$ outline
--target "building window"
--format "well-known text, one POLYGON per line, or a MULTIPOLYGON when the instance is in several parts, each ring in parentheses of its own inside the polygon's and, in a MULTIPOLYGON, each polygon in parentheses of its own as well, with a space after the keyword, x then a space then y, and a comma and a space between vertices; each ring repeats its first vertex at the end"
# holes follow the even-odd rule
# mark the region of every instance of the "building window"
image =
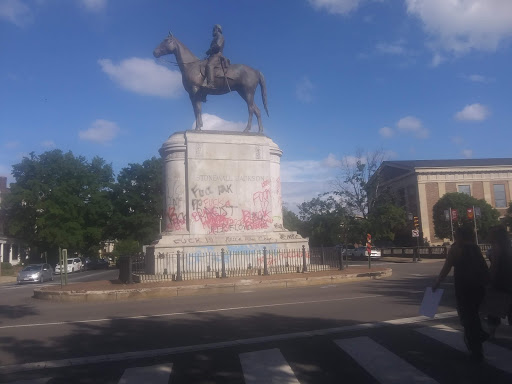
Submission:
POLYGON ((494 189, 494 193, 495 207, 498 208, 506 208, 507 204, 506 203, 505 184, 495 184, 493 185, 494 189))
POLYGON ((468 195, 471 196, 471 190, 470 185, 458 185, 458 191, 459 193, 463 193, 468 195))

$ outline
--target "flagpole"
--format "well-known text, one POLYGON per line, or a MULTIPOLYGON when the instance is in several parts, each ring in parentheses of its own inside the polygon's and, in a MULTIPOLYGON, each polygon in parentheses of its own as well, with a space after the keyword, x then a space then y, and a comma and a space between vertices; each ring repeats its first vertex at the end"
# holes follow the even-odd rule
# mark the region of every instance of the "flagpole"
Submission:
POLYGON ((473 211, 474 226, 475 230, 476 243, 478 246, 478 234, 477 230, 476 215, 475 208, 474 206, 472 207, 473 211))
POLYGON ((450 206, 449 211, 450 217, 450 221, 452 237, 452 244, 454 241, 453 224, 452 212, 452 208, 450 206))

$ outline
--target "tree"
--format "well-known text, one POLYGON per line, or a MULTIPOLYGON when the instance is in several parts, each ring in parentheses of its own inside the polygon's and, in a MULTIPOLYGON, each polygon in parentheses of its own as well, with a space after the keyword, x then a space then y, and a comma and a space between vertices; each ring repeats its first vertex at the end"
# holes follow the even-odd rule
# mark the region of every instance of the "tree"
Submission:
POLYGON ((301 233, 299 232, 302 236, 309 237, 310 245, 315 246, 333 246, 341 242, 341 225, 346 215, 346 210, 333 196, 325 197, 314 198, 299 205, 299 214, 303 224, 301 233))
POLYGON ((70 152, 64 153, 60 150, 52 150, 38 156, 32 153, 18 164, 13 165, 13 175, 16 181, 11 186, 11 191, 2 203, 2 208, 7 224, 7 233, 11 236, 21 239, 31 247, 37 247, 39 252, 51 251, 54 255, 59 247, 66 248, 71 252, 89 253, 97 250, 101 241, 105 239, 104 231, 112 211, 109 194, 112 187, 113 175, 112 167, 99 157, 94 157, 90 163, 82 156, 76 157, 70 152))
POLYGON ((407 226, 406 217, 406 213, 404 209, 394 204, 386 202, 382 204, 377 204, 370 212, 368 216, 369 226, 369 231, 375 241, 385 241, 387 240, 392 241, 395 239, 395 235, 403 230, 407 226))
POLYGON ((371 178, 385 159, 385 154, 383 150, 379 150, 374 152, 365 152, 361 149, 358 149, 354 157, 350 156, 345 156, 341 162, 340 169, 341 173, 334 182, 334 193, 342 198, 344 203, 353 215, 359 215, 366 219, 369 211, 372 208, 373 202, 369 200, 370 190, 372 195, 377 195, 379 184, 378 178, 371 178))
POLYGON ((483 199, 478 199, 463 193, 454 192, 445 194, 433 207, 433 217, 435 234, 439 238, 452 238, 450 221, 446 219, 445 211, 452 209, 457 209, 457 220, 453 221, 454 228, 466 224, 472 224, 473 220, 468 218, 466 213, 468 208, 479 207, 482 215, 476 219, 478 235, 481 239, 485 239, 491 226, 499 224, 499 212, 491 206, 483 199))
POLYGON ((512 227, 512 201, 511 201, 507 210, 507 212, 503 221, 503 224, 508 227, 512 227))
POLYGON ((131 164, 120 171, 112 195, 114 211, 109 230, 111 237, 119 240, 124 239, 132 239, 138 241, 139 245, 148 244, 158 238, 160 231, 160 221, 162 217, 163 207, 163 159, 154 157, 139 164, 131 164))
POLYGON ((287 230, 300 232, 302 225, 302 223, 298 216, 292 211, 283 206, 282 211, 283 209, 283 225, 287 230))

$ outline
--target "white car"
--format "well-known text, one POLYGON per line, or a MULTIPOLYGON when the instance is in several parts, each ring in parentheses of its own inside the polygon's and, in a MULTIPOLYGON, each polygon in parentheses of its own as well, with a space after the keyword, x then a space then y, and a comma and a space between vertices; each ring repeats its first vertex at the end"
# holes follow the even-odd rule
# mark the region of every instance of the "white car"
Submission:
MULTIPOLYGON (((74 257, 72 258, 68 258, 67 263, 68 261, 67 268, 67 273, 69 273, 78 272, 82 270, 82 262, 80 258, 78 257, 74 257)), ((57 264, 54 270, 56 274, 60 274, 61 272, 60 268, 60 264, 57 264)))
MULTIPOLYGON (((353 254, 354 259, 355 258, 367 258, 368 254, 366 246, 357 247, 353 254)), ((372 248, 371 251, 370 257, 373 258, 380 258, 381 256, 381 252, 380 250, 376 248, 372 248)))

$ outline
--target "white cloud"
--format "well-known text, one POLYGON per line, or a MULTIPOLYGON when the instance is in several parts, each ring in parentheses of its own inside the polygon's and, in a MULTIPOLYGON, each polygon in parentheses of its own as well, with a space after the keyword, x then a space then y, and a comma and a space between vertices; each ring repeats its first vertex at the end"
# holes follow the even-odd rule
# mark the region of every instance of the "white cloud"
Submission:
POLYGON ((386 126, 379 129, 379 134, 383 137, 388 138, 393 136, 394 134, 394 132, 392 128, 386 126))
POLYGON ((398 55, 402 55, 406 53, 405 45, 405 41, 402 39, 392 43, 381 43, 377 44, 376 48, 378 52, 386 54, 398 55))
POLYGON ((19 141, 7 141, 3 146, 4 148, 9 149, 14 149, 18 147, 19 147, 20 143, 19 141))
POLYGON ((495 51, 502 40, 512 36, 512 1, 506 0, 405 0, 408 13, 417 17, 422 21, 424 29, 432 38, 431 43, 435 50, 442 50, 456 54, 463 54, 472 50, 495 51))
POLYGON ((296 87, 296 97, 301 101, 307 103, 311 102, 313 99, 313 91, 315 87, 308 77, 304 76, 299 82, 296 87))
POLYGON ((331 181, 318 182, 281 182, 282 197, 283 205, 288 209, 296 213, 299 211, 297 205, 315 198, 320 194, 332 191, 332 186, 331 181))
POLYGON ((10 22, 20 27, 25 25, 32 20, 32 13, 29 7, 20 0, 2 0, 0 3, 0 18, 10 22))
POLYGON ((334 154, 330 153, 327 158, 323 160, 323 164, 328 167, 331 168, 336 168, 340 167, 342 163, 341 162, 340 160, 336 159, 336 157, 334 154))
POLYGON ((328 13, 337 14, 346 14, 355 9, 356 9, 361 2, 361 0, 307 0, 316 10, 326 9, 328 13))
POLYGON ((490 83, 494 81, 494 79, 493 78, 478 74, 474 74, 466 76, 465 77, 466 79, 472 82, 481 83, 490 83))
MULTIPOLYGON (((246 128, 247 124, 246 122, 236 122, 225 120, 213 114, 203 113, 202 116, 203 125, 202 130, 221 131, 229 131, 242 132, 246 128)), ((257 126, 253 124, 250 131, 258 131, 257 126)), ((195 129, 196 126, 195 119, 191 126, 191 129, 195 129)))
POLYGON ((413 116, 406 116, 398 121, 396 125, 399 130, 405 133, 412 133, 418 138, 422 139, 428 137, 429 133, 428 129, 424 128, 422 123, 419 119, 413 116))
POLYGON ((473 156, 473 150, 469 149, 466 149, 462 150, 462 155, 466 158, 472 158, 473 156))
POLYGON ((118 64, 113 64, 110 59, 100 59, 98 62, 105 73, 109 75, 110 79, 118 84, 125 89, 136 93, 164 97, 177 97, 182 91, 181 73, 178 71, 172 71, 163 66, 156 64, 152 59, 130 58, 122 61, 118 64))
POLYGON ((106 8, 107 0, 81 0, 81 2, 85 9, 89 10, 90 11, 97 12, 102 10, 106 8))
POLYGON ((113 122, 101 119, 98 119, 86 130, 79 132, 80 139, 97 143, 104 144, 112 140, 116 137, 120 130, 117 124, 113 122))
POLYGON ((281 180, 284 182, 324 182, 335 178, 337 172, 336 168, 329 167, 324 163, 328 160, 326 159, 320 161, 316 160, 286 161, 281 162, 281 180))
POLYGON ((55 142, 52 140, 46 140, 40 143, 43 148, 55 148, 56 146, 55 142))
POLYGON ((485 120, 488 116, 489 112, 488 108, 480 104, 477 103, 465 106, 463 110, 460 111, 455 114, 455 118, 458 120, 469 121, 481 121, 485 120))

